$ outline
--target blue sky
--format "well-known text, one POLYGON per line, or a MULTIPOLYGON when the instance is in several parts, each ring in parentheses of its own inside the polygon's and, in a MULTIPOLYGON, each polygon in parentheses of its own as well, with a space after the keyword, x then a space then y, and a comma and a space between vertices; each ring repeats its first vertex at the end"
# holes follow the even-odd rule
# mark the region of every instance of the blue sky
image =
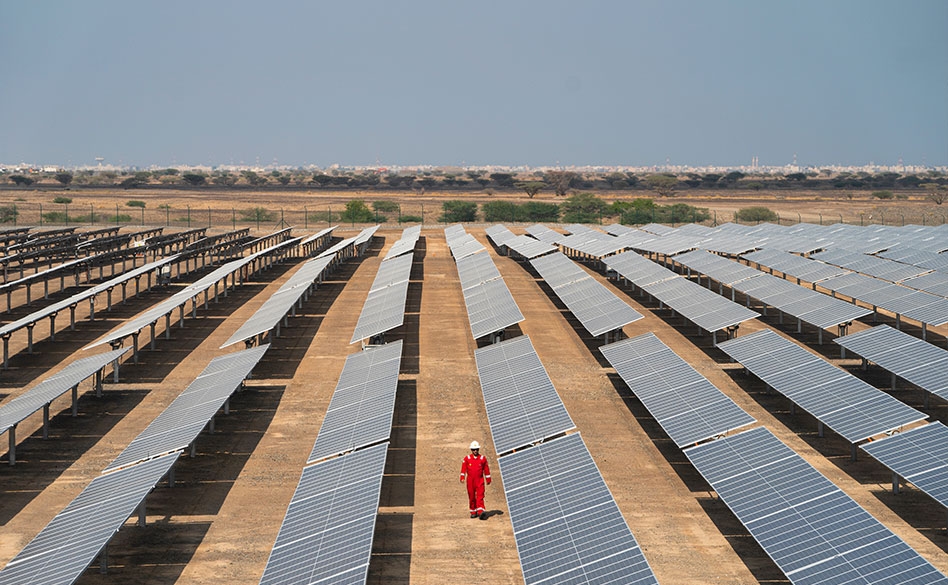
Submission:
POLYGON ((789 163, 795 153, 802 164, 922 163, 948 165, 948 1, 736 2, 543 2, 74 2, 2 2, 0 11, 0 163, 91 164, 96 156, 131 165, 191 163, 373 164, 625 164, 747 164, 755 154, 764 165, 789 163))

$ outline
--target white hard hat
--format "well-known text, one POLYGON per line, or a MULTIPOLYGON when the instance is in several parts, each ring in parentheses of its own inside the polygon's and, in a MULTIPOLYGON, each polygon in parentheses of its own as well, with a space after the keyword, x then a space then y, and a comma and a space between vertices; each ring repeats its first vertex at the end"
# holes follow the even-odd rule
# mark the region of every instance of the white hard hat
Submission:
POLYGON ((480 447, 479 443, 475 440, 476 441, 472 441, 470 445, 470 449, 479 449, 480 447))

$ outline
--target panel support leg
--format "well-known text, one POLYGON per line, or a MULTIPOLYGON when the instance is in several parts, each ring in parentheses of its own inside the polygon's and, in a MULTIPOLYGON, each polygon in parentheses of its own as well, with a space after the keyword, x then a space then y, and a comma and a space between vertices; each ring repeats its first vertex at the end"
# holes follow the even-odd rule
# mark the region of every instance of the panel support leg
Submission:
POLYGON ((147 498, 142 500, 141 504, 138 507, 138 526, 142 527, 146 526, 146 504, 147 498))
POLYGON ((71 390, 72 396, 72 417, 78 417, 78 384, 73 386, 71 390))
POLYGON ((99 574, 107 574, 108 562, 108 543, 106 543, 102 550, 100 554, 99 561, 99 574))
POLYGON ((818 421, 818 436, 822 438, 823 436, 824 438, 824 427, 823 423, 818 421))
POLYGON ((896 495, 900 493, 900 482, 899 477, 897 473, 893 472, 892 475, 892 493, 896 495))
POLYGON ((857 461, 857 446, 854 442, 851 446, 851 461, 853 462, 857 461))
POLYGON ((48 439, 49 419, 49 414, 50 404, 46 403, 43 407, 43 420, 42 439, 48 439))
POLYGON ((8 451, 9 465, 14 466, 16 462, 16 425, 13 425, 8 431, 8 445, 9 443, 8 451))

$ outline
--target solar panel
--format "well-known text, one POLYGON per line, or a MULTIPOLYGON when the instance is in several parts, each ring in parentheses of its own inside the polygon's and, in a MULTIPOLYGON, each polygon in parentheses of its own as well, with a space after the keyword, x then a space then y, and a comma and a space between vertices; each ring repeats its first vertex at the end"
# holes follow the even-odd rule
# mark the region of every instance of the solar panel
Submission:
POLYGON ((364 350, 348 357, 335 389, 328 409, 308 460, 311 463, 381 441, 387 440, 390 436, 403 342, 398 341, 364 350))
POLYGON ((450 244, 451 241, 466 234, 466 231, 462 225, 458 224, 455 224, 444 228, 444 233, 450 247, 450 244))
POLYGON ((766 383, 798 405, 852 444, 925 419, 927 416, 829 363, 798 345, 769 330, 763 330, 721 343, 717 346, 766 383))
POLYGON ((284 317, 317 280, 321 279, 326 269, 336 257, 333 255, 309 260, 298 269, 277 292, 270 296, 257 311, 241 325, 238 329, 220 348, 252 338, 275 328, 284 317))
POLYGON ((394 243, 387 252, 383 259, 383 262, 409 252, 413 251, 420 236, 420 225, 413 228, 406 228, 403 232, 401 238, 394 243))
POLYGON ((737 326, 742 322, 759 317, 758 313, 725 298, 709 290, 690 280, 678 277, 642 286, 643 290, 662 302, 705 331, 712 332, 737 326))
POLYGON ((602 346, 600 350, 619 375, 677 445, 681 447, 711 438, 752 423, 756 420, 738 406, 653 334, 650 332, 637 337, 602 346))
POLYGON ((89 357, 76 360, 55 374, 45 379, 29 390, 19 396, 0 406, 0 433, 5 432, 47 404, 51 402, 93 374, 119 358, 132 348, 122 348, 89 357))
POLYGON ((367 242, 372 238, 380 227, 380 225, 376 225, 365 228, 355 237, 354 242, 355 245, 358 246, 367 242))
POLYGON ((939 422, 934 422, 883 439, 862 445, 862 449, 881 463, 931 497, 943 506, 948 507, 948 427, 939 422))
POLYGON ((487 249, 471 235, 466 233, 448 241, 448 243, 452 256, 457 260, 469 255, 477 253, 487 249))
POLYGON ((635 252, 630 251, 605 258, 604 262, 607 267, 631 282, 636 286, 640 287, 672 278, 677 278, 679 275, 659 264, 651 261, 635 252))
POLYGON ((832 264, 874 277, 893 282, 897 282, 923 274, 929 270, 873 256, 841 249, 835 248, 812 254, 811 258, 832 264))
POLYGON ((629 323, 639 320, 642 316, 563 254, 558 252, 531 261, 531 265, 551 287, 555 293, 591 335, 596 336, 618 329, 629 323))
POLYGON ((357 236, 344 239, 325 250, 315 257, 318 258, 333 256, 333 257, 346 248, 355 244, 357 236))
POLYGON ((497 247, 505 245, 506 241, 516 237, 507 227, 499 224, 486 228, 485 233, 497 247))
POLYGON ((686 449, 684 453, 719 496, 794 585, 806 585, 822 583, 913 584, 946 583, 947 579, 915 551, 765 428, 759 427, 741 433, 686 449))
POLYGON ((553 230, 548 227, 541 224, 535 224, 524 229, 525 231, 536 239, 549 244, 555 244, 564 235, 553 230))
POLYGON ((650 223, 641 227, 640 229, 647 232, 653 233, 660 236, 676 231, 674 230, 676 229, 669 226, 655 223, 650 223))
POLYGON ((501 276, 489 253, 477 253, 466 257, 457 261, 457 267, 462 289, 463 290, 490 280, 502 277, 501 276))
POLYGON ((628 585, 657 584, 657 580, 578 432, 499 458, 507 502, 525 583, 618 584, 628 585))
POLYGON ((902 281, 901 283, 905 286, 943 297, 948 297, 948 267, 945 272, 932 272, 902 281))
POLYGON ((174 453, 139 465, 97 477, 0 571, 0 585, 49 584, 69 584, 75 582, 175 462, 180 454, 174 453))
POLYGON ((725 285, 730 286, 734 283, 760 276, 761 272, 750 267, 704 250, 696 250, 673 257, 673 260, 681 265, 705 275, 725 285))
POLYGON ((413 259, 413 254, 406 254, 381 263, 362 309, 350 343, 356 342, 388 331, 402 325, 404 321, 404 311, 413 259))
POLYGON ((877 254, 878 256, 916 266, 933 270, 948 271, 948 255, 918 249, 911 245, 899 245, 877 254))
POLYGON ((825 279, 849 273, 846 270, 823 263, 811 261, 803 257, 783 251, 768 248, 752 253, 742 255, 745 259, 755 263, 778 271, 784 274, 812 283, 818 283, 825 279))
POLYGON ((473 338, 477 339, 486 335, 501 331, 508 327, 524 320, 523 315, 502 278, 498 278, 469 287, 463 290, 463 294, 473 338))
POLYGON ((303 585, 318 584, 335 585, 365 583, 368 570, 388 443, 375 446, 304 468, 296 490, 292 498, 260 581, 260 585, 303 585))
POLYGON ((948 352, 927 342, 885 325, 880 325, 876 327, 838 338, 835 341, 847 350, 851 351, 875 363, 899 377, 931 393, 948 400, 948 352))
POLYGON ((537 240, 524 235, 521 235, 505 240, 504 245, 517 254, 527 259, 531 259, 558 250, 555 246, 549 242, 537 240))
POLYGON ((523 336, 486 346, 475 351, 475 358, 492 436, 496 453, 502 454, 562 433, 575 427, 553 385, 528 336, 523 336))
POLYGON ((108 471, 128 466, 160 455, 187 448, 207 425, 210 420, 250 373, 270 346, 262 345, 254 348, 217 357, 195 379, 187 388, 138 435, 106 469, 108 471))

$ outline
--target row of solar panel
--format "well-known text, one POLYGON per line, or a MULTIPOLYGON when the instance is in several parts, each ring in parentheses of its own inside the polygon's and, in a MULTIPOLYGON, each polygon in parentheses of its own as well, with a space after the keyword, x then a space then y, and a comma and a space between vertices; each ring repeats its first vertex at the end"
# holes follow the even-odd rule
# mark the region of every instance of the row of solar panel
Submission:
POLYGON ((413 250, 420 232, 416 233, 414 228, 408 228, 402 238, 394 244, 393 248, 401 242, 406 242, 398 247, 403 248, 410 243, 412 248, 401 250, 401 255, 387 256, 381 263, 364 304, 350 342, 354 343, 383 333, 400 326, 404 323, 405 306, 414 256, 413 250))

